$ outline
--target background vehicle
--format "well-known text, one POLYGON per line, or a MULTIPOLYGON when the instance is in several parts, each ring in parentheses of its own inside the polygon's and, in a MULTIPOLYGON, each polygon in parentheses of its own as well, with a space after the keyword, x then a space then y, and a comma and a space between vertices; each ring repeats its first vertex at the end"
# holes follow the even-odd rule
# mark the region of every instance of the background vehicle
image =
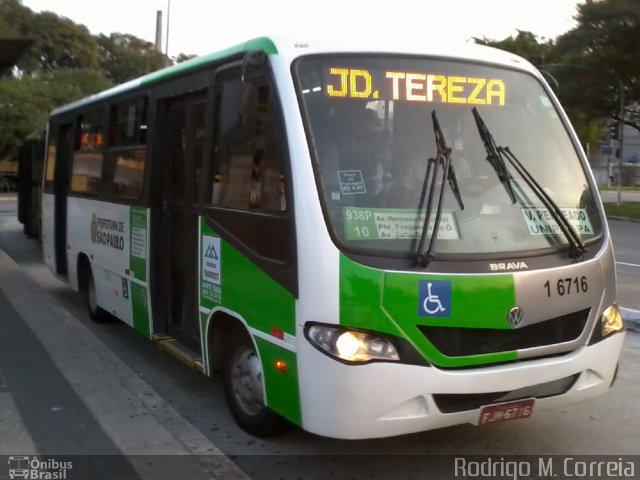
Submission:
POLYGON ((0 160, 0 193, 14 191, 16 187, 16 183, 18 174, 18 163, 14 161, 6 160, 0 160))
POLYGON ((91 318, 100 322, 110 313, 208 375, 221 370, 230 409, 241 427, 258 436, 276 432, 283 418, 312 432, 338 438, 362 438, 395 435, 468 422, 480 424, 528 416, 544 408, 567 404, 605 392, 613 381, 624 335, 622 320, 615 304, 615 275, 611 243, 598 194, 576 137, 550 89, 532 66, 516 56, 477 46, 424 52, 411 45, 331 45, 280 42, 262 38, 163 70, 54 111, 50 118, 43 189, 42 230, 45 261, 74 288, 85 293, 91 318))

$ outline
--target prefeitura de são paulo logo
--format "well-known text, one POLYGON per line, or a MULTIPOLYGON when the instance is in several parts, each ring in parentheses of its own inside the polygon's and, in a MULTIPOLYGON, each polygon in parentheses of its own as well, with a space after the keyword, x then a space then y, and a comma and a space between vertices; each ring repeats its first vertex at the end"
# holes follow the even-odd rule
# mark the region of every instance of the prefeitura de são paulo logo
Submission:
POLYGON ((93 243, 97 243, 98 232, 98 228, 97 217, 96 213, 93 213, 91 220, 91 240, 93 243))
POLYGON ((9 456, 8 460, 9 478, 13 480, 19 478, 37 480, 66 480, 68 472, 73 466, 71 461, 62 461, 51 458, 43 459, 33 456, 9 456))

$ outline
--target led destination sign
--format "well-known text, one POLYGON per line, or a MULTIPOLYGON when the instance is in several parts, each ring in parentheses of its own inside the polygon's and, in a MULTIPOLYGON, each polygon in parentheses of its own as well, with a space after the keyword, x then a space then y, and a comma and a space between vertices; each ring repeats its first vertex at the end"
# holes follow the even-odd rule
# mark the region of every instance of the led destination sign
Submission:
POLYGON ((361 69, 330 67, 325 71, 326 85, 325 93, 330 97, 377 100, 375 99, 416 102, 504 106, 506 99, 506 87, 504 81, 500 79, 479 77, 446 75, 435 73, 423 73, 396 71, 376 71, 361 69))

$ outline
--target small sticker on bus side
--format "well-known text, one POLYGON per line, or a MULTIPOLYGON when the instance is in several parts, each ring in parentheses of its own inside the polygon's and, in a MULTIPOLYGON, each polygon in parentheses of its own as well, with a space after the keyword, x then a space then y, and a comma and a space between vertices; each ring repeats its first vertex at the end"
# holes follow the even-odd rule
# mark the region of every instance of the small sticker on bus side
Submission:
POLYGON ((122 297, 126 299, 129 299, 129 286, 128 279, 126 278, 122 278, 122 297))
POLYGON ((338 173, 342 194, 346 195, 351 194, 365 194, 366 192, 365 184, 363 178, 362 172, 359 170, 351 170, 347 171, 338 171, 338 173))
POLYGON ((202 281, 217 285, 221 285, 221 279, 220 238, 208 235, 203 235, 202 240, 202 281))

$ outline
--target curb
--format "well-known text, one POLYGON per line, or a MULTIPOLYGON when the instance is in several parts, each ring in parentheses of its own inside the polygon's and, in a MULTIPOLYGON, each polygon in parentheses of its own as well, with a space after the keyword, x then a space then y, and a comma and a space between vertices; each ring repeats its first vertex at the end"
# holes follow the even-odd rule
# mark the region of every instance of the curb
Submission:
POLYGON ((635 223, 640 223, 640 220, 623 217, 613 216, 606 216, 607 220, 613 220, 630 222, 635 223))
POLYGON ((152 461, 152 456, 191 459, 180 466, 183 478, 201 479, 248 480, 248 476, 227 456, 184 418, 148 384, 45 290, 36 283, 7 253, 0 249, 0 287, 9 301, 49 354, 53 362, 91 412, 113 442, 127 457, 141 478, 176 478, 175 471, 163 469, 160 461, 152 461))

